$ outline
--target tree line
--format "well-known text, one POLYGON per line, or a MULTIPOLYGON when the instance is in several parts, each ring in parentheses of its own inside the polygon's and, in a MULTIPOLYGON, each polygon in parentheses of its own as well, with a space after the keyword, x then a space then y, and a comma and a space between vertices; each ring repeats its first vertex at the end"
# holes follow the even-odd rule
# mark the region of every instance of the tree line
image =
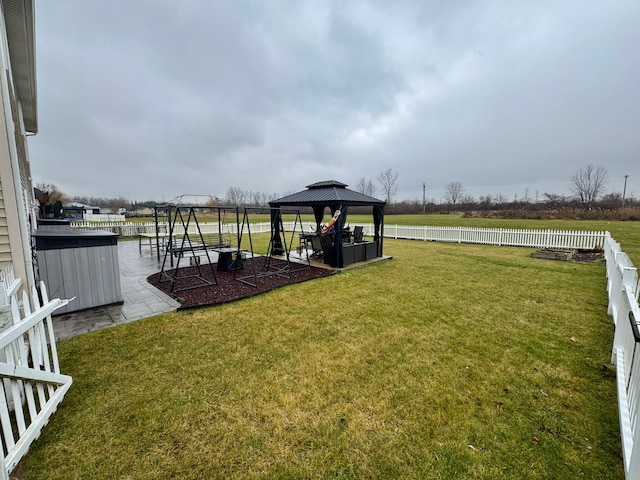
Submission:
MULTIPOLYGON (((529 198, 528 190, 522 198, 509 199, 503 195, 486 195, 476 198, 466 194, 464 185, 460 182, 455 181, 445 185, 444 202, 437 203, 423 199, 395 201, 399 186, 399 173, 390 168, 383 170, 375 176, 377 183, 362 176, 353 188, 360 193, 374 197, 380 192, 387 203, 387 213, 445 213, 455 211, 467 212, 474 211, 495 211, 516 210, 537 211, 567 209, 618 209, 625 206, 634 207, 640 206, 638 199, 628 196, 626 190, 621 193, 617 192, 604 194, 607 177, 607 171, 601 166, 589 165, 578 170, 570 177, 570 190, 572 195, 567 196, 544 192, 539 200, 537 193, 535 200, 529 198)), ((36 186, 37 191, 41 191, 40 204, 67 204, 73 202, 109 209, 113 212, 123 209, 133 214, 148 208, 152 208, 164 203, 152 200, 144 201, 132 201, 123 197, 112 198, 85 196, 67 196, 53 184, 40 182, 36 186)), ((273 194, 243 189, 236 186, 228 188, 223 198, 212 196, 202 203, 208 207, 235 205, 241 206, 266 207, 270 201, 294 193, 273 194)))

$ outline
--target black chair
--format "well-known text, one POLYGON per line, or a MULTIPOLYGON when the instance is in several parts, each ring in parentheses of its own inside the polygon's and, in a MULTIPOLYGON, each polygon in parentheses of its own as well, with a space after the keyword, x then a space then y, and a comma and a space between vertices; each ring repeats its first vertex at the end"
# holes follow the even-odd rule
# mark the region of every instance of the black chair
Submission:
POLYGON ((356 226, 355 225, 353 234, 354 242, 355 243, 359 243, 363 241, 363 227, 361 226, 356 226))
POLYGON ((311 237, 310 235, 311 244, 313 252, 312 257, 315 258, 322 258, 323 254, 322 241, 320 235, 312 235, 311 237))

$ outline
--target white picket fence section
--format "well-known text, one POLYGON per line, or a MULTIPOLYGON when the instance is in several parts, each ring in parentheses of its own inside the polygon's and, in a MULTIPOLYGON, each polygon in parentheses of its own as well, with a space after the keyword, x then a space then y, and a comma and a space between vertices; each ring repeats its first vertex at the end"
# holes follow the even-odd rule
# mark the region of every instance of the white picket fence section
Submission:
MULTIPOLYGON (((604 247, 605 232, 589 231, 539 230, 526 230, 520 229, 420 226, 385 225, 383 236, 387 238, 445 242, 540 248, 583 249, 589 250, 600 249, 604 247)), ((125 237, 133 237, 143 234, 147 235, 155 233, 155 223, 98 223, 74 222, 70 225, 75 229, 105 230, 113 232, 125 237)), ((270 222, 251 223, 249 227, 252 233, 265 233, 270 231, 270 222)), ((202 234, 218 233, 218 222, 199 223, 202 234)), ((223 234, 237 234, 237 225, 233 223, 224 223, 223 234)), ((356 224, 363 227, 364 235, 370 237, 374 236, 374 224, 356 224)), ((313 231, 316 227, 305 221, 301 228, 306 232, 313 231)), ((294 230, 294 222, 282 222, 286 231, 294 230)), ((188 230, 189 235, 196 233, 196 227, 192 223, 188 230)), ((177 236, 184 232, 180 227, 176 229, 177 236)), ((167 224, 160 224, 163 230, 167 229, 167 224)), ((295 226, 297 232, 301 227, 299 223, 295 226)), ((246 225, 243 234, 247 233, 246 225)))
POLYGON ((609 298, 608 313, 612 316, 615 328, 611 362, 616 368, 619 417, 625 475, 628 480, 640 480, 640 309, 638 305, 638 273, 627 255, 621 250, 620 246, 607 232, 605 243, 605 253, 607 273, 607 289, 609 298))
POLYGON ((67 301, 58 299, 49 300, 45 286, 42 282, 40 286, 42 301, 36 291, 31 292, 31 297, 23 291, 20 303, 16 292, 10 292, 10 313, 13 325, 0 332, 0 376, 2 383, 0 394, 0 424, 1 428, 0 457, 0 479, 8 480, 10 474, 20 460, 26 453, 56 410, 72 383, 72 377, 60 373, 58 358, 51 315, 56 309, 66 305, 67 301))
MULTIPOLYGON (((539 248, 586 249, 590 250, 603 248, 605 232, 522 229, 488 228, 479 228, 455 226, 416 226, 384 225, 384 237, 399 239, 405 239, 429 241, 506 246, 513 246, 539 248)), ((373 225, 368 225, 365 234, 370 236, 373 231, 373 225)))
POLYGON ((125 215, 119 214, 101 214, 83 213, 83 219, 88 222, 92 222, 123 223, 126 221, 125 215))
MULTIPOLYGON (((152 235, 156 233, 156 227, 154 222, 141 223, 83 222, 71 222, 72 229, 85 230, 100 230, 113 232, 123 237, 136 237, 140 235, 152 235)), ((217 234, 219 231, 219 226, 217 222, 198 222, 202 234, 217 234)), ((250 224, 251 233, 263 233, 270 232, 270 223, 268 222, 250 224)), ((221 229, 223 234, 237 234, 238 229, 236 223, 223 223, 221 229)), ((174 235, 181 236, 184 232, 184 228, 178 223, 174 228, 174 235)), ((197 229, 194 223, 190 223, 188 230, 188 234, 192 235, 197 233, 197 229)), ((168 225, 165 223, 158 223, 159 229, 163 233, 168 231, 168 225)), ((246 226, 244 232, 246 235, 246 226)))

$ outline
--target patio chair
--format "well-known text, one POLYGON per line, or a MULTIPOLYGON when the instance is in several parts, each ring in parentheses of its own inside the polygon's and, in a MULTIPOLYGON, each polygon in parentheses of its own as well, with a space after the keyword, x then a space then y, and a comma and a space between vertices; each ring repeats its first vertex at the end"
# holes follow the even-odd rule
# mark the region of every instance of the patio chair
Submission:
POLYGON ((341 235, 342 239, 342 243, 352 243, 352 237, 353 233, 350 229, 350 228, 347 227, 342 230, 341 235))
POLYGON ((313 249, 312 258, 322 258, 323 254, 323 251, 321 237, 317 235, 310 236, 312 251, 313 249))
POLYGON ((353 235, 353 239, 354 243, 359 243, 363 241, 363 227, 361 226, 355 226, 354 228, 353 235))

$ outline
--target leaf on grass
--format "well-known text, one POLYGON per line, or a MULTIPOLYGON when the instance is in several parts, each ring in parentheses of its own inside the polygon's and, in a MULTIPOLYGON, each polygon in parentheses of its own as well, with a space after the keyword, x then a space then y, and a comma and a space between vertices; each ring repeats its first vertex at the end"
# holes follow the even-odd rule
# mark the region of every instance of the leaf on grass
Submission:
POLYGON ((532 441, 537 444, 539 443, 539 439, 535 436, 532 436, 532 441))
POLYGON ((577 338, 573 336, 569 339, 573 342, 577 342, 577 338))

